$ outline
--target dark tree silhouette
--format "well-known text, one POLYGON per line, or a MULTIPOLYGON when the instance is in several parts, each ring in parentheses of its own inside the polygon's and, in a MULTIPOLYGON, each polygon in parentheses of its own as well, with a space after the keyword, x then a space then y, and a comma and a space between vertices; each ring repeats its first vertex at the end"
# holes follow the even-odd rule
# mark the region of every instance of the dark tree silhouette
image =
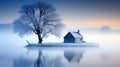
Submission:
POLYGON ((19 19, 18 17, 17 21, 16 19, 13 24, 14 24, 14 32, 20 34, 18 35, 22 36, 26 34, 28 35, 29 34, 34 33, 38 36, 38 40, 39 42, 37 43, 42 43, 43 38, 49 35, 50 34, 52 34, 56 36, 60 36, 61 34, 61 32, 64 26, 60 21, 61 21, 58 14, 56 13, 56 9, 51 5, 44 2, 39 2, 32 4, 28 5, 24 5, 20 11, 21 15, 19 19))

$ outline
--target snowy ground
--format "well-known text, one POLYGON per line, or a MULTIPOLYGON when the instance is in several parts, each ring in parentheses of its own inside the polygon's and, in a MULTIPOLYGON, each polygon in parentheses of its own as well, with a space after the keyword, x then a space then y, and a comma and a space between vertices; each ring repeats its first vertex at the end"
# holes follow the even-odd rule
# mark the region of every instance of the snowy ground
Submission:
POLYGON ((88 42, 84 43, 49 43, 37 44, 29 44, 25 47, 95 47, 100 46, 96 43, 88 42))

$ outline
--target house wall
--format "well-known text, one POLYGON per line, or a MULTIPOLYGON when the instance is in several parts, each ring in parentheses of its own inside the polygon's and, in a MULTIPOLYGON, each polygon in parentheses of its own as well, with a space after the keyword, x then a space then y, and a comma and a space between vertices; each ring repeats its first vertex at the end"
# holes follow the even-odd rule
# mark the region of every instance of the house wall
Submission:
POLYGON ((75 43, 75 39, 69 32, 64 38, 64 43, 75 43))
POLYGON ((73 38, 64 38, 64 43, 75 43, 75 39, 73 38))
POLYGON ((84 42, 79 38, 75 38, 75 43, 79 43, 84 42))

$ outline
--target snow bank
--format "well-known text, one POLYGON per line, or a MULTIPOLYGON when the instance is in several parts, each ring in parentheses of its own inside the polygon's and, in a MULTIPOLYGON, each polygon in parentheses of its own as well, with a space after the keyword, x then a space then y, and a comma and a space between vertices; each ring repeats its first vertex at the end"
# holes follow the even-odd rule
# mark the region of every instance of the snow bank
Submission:
POLYGON ((84 43, 49 43, 37 44, 29 44, 24 47, 96 47, 100 46, 96 43, 88 42, 84 43))

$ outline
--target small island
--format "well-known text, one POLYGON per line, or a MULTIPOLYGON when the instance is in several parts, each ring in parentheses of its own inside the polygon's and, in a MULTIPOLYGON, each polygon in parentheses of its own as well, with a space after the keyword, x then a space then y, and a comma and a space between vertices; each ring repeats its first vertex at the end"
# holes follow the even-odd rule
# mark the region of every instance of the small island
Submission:
POLYGON ((83 41, 83 37, 80 32, 80 30, 76 31, 69 32, 62 38, 64 38, 64 42, 58 43, 49 43, 35 44, 32 43, 31 45, 28 41, 28 45, 24 47, 98 47, 98 44, 97 43, 87 42, 83 41))

